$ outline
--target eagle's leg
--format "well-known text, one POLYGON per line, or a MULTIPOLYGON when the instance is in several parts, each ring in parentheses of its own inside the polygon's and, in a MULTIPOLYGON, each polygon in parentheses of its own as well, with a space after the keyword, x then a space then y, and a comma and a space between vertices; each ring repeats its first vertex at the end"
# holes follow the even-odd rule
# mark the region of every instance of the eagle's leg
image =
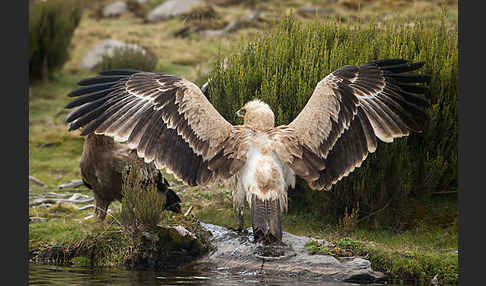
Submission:
POLYGON ((241 211, 238 211, 239 221, 239 229, 240 231, 244 230, 244 221, 243 210, 239 210, 241 211))
POLYGON ((234 230, 240 232, 241 232, 245 233, 246 231, 244 220, 245 197, 245 193, 243 188, 240 183, 239 185, 238 176, 235 176, 235 187, 233 190, 233 207, 236 211, 238 217, 239 223, 239 224, 238 228, 234 230))
POLYGON ((237 230, 237 231, 245 234, 248 233, 245 227, 244 216, 244 208, 242 208, 238 210, 239 226, 237 230))
POLYGON ((98 221, 101 222, 103 222, 106 216, 106 215, 110 202, 101 198, 95 192, 94 197, 95 216, 96 216, 98 221))

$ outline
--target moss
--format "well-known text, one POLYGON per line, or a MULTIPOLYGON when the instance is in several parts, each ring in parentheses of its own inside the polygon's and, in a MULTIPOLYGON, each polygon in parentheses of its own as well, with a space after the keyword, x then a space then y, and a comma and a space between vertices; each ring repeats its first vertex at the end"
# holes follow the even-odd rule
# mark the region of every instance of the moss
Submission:
MULTIPOLYGON (((88 264, 93 267, 105 265, 124 265, 134 268, 146 268, 171 269, 190 262, 204 254, 212 248, 209 242, 209 234, 205 232, 197 219, 177 215, 170 219, 170 225, 159 225, 147 230, 138 232, 115 225, 104 226, 100 225, 84 232, 80 233, 74 229, 57 228, 64 237, 54 236, 53 232, 50 237, 40 233, 34 229, 32 231, 43 238, 37 244, 32 236, 30 240, 30 260, 39 262, 58 265, 75 264, 88 264), (190 236, 182 236, 173 226, 182 226, 187 230, 195 235, 195 239, 190 236), (68 236, 76 232, 76 236, 68 236)), ((50 228, 45 230, 52 233, 54 225, 50 221, 50 228)), ((37 223, 36 227, 40 227, 42 223, 37 223)))
POLYGON ((312 255, 316 254, 325 255, 329 255, 330 253, 329 248, 320 244, 316 241, 314 240, 312 240, 304 244, 308 253, 312 255))
POLYGON ((429 281, 437 274, 440 281, 447 285, 457 285, 459 281, 458 256, 453 253, 446 253, 414 251, 409 251, 404 253, 400 251, 387 249, 382 249, 365 246, 361 254, 368 254, 368 258, 372 264, 372 268, 377 271, 381 271, 388 275, 393 280, 401 280, 415 283, 429 281))
POLYGON ((307 252, 312 255, 331 255, 340 258, 352 256, 360 256, 370 260, 372 269, 386 274, 389 281, 405 281, 408 283, 422 283, 431 279, 437 274, 439 280, 448 285, 457 285, 459 276, 457 256, 454 252, 414 250, 397 250, 384 245, 356 240, 349 237, 345 237, 325 245, 313 239, 305 244, 307 252))

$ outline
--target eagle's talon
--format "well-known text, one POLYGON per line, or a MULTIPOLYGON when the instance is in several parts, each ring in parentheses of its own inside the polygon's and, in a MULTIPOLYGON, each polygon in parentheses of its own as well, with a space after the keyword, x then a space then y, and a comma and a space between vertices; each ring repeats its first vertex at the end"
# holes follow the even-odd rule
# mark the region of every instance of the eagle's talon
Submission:
POLYGON ((243 234, 248 235, 249 233, 247 229, 245 228, 238 227, 238 228, 233 227, 229 227, 228 229, 238 233, 241 234, 243 234))

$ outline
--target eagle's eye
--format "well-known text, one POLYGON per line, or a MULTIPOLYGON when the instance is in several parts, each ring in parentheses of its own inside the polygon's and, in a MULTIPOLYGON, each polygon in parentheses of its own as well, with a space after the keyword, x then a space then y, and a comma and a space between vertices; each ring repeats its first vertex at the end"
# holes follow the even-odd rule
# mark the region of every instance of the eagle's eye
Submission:
POLYGON ((247 109, 244 108, 240 109, 240 113, 241 115, 245 115, 246 114, 246 110, 247 109))

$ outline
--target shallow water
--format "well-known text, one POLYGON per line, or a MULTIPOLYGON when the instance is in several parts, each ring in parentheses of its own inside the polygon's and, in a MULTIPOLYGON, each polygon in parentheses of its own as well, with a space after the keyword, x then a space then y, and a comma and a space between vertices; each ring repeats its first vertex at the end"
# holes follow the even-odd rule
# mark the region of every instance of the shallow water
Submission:
MULTIPOLYGON (((132 286, 139 285, 149 286, 154 285, 301 285, 340 286, 365 285, 340 282, 312 281, 301 281, 277 279, 270 277, 258 277, 241 274, 234 274, 222 272, 193 272, 189 271, 167 272, 140 270, 129 270, 119 267, 107 267, 97 270, 84 267, 42 265, 29 263, 29 285, 88 285, 92 286, 109 285, 128 285, 132 286)), ((378 284, 367 284, 370 285, 380 285, 378 284)), ((394 285, 386 284, 390 286, 394 285)))

